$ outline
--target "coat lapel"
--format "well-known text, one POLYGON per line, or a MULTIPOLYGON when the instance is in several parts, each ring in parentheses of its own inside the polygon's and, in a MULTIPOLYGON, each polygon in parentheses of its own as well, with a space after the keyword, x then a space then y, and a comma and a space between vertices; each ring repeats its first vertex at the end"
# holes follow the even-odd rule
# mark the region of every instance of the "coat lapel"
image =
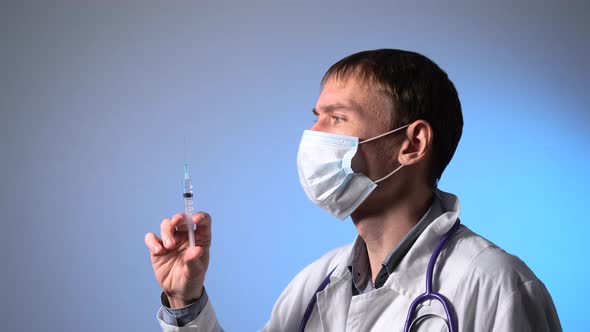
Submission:
POLYGON ((322 327, 324 332, 333 331, 345 331, 348 311, 352 294, 352 284, 350 272, 346 271, 343 276, 332 276, 330 285, 321 292, 317 294, 317 305, 322 327))

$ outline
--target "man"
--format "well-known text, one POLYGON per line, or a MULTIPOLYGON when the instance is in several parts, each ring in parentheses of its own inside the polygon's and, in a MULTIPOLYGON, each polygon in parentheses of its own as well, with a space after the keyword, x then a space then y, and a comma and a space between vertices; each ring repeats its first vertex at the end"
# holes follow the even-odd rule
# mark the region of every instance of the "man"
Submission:
MULTIPOLYGON (((263 331, 421 331, 441 331, 447 329, 458 331, 561 331, 561 326, 551 298, 543 284, 518 257, 510 255, 459 223, 459 203, 456 196, 437 190, 437 182, 456 150, 462 131, 463 121, 458 95, 447 74, 428 58, 413 52, 387 49, 361 52, 342 59, 331 67, 322 79, 322 90, 314 110, 317 119, 311 129, 304 132, 298 152, 299 177, 304 190, 312 201, 340 219, 350 216, 359 234, 353 244, 333 250, 301 271, 280 296, 263 331), (424 292, 428 286, 428 295, 422 301, 412 302, 424 292)), ((151 232, 145 236, 155 274, 162 289, 162 308, 157 315, 164 331, 221 331, 202 284, 208 267, 211 236, 211 217, 200 212, 191 218, 196 225, 197 247, 188 248, 181 213, 161 222, 161 239, 151 232)))

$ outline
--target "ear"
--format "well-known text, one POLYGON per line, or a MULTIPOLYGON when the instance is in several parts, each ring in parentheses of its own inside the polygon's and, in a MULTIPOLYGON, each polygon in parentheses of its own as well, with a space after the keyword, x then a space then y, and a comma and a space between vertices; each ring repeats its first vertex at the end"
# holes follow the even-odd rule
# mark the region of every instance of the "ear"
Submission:
POLYGON ((433 136, 433 132, 432 128, 428 122, 424 120, 417 120, 408 127, 405 132, 406 135, 400 149, 398 160, 401 164, 406 166, 414 164, 426 159, 431 149, 433 136))

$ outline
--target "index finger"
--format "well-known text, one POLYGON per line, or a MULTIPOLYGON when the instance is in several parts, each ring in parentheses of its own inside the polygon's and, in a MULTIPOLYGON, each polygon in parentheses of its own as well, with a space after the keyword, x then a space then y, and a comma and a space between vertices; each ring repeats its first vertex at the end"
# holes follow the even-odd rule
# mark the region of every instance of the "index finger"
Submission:
POLYGON ((168 226, 173 229, 172 230, 172 234, 175 231, 187 231, 187 225, 185 219, 185 214, 183 213, 177 213, 171 218, 169 223, 168 226))
POLYGON ((197 212, 199 213, 194 213, 192 216, 192 222, 197 225, 197 229, 200 228, 210 229, 211 227, 211 222, 212 224, 211 218, 209 214, 205 212, 197 212))
POLYGON ((182 225, 185 223, 185 214, 183 213, 177 213, 171 218, 170 222, 170 226, 174 227, 182 225))
POLYGON ((193 223, 197 225, 196 230, 196 235, 195 239, 197 243, 198 243, 202 246, 208 247, 211 242, 211 227, 212 221, 210 215, 204 212, 201 212, 193 214, 192 219, 193 223))

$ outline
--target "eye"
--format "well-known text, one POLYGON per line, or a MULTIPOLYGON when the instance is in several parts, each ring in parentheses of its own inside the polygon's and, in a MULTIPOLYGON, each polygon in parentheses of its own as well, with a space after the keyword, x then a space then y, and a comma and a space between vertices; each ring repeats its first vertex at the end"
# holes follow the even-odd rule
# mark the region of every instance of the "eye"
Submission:
POLYGON ((344 121, 344 118, 336 116, 334 116, 332 117, 334 121, 336 124, 340 123, 344 121))
POLYGON ((318 115, 313 115, 313 121, 315 124, 318 120, 318 115))

